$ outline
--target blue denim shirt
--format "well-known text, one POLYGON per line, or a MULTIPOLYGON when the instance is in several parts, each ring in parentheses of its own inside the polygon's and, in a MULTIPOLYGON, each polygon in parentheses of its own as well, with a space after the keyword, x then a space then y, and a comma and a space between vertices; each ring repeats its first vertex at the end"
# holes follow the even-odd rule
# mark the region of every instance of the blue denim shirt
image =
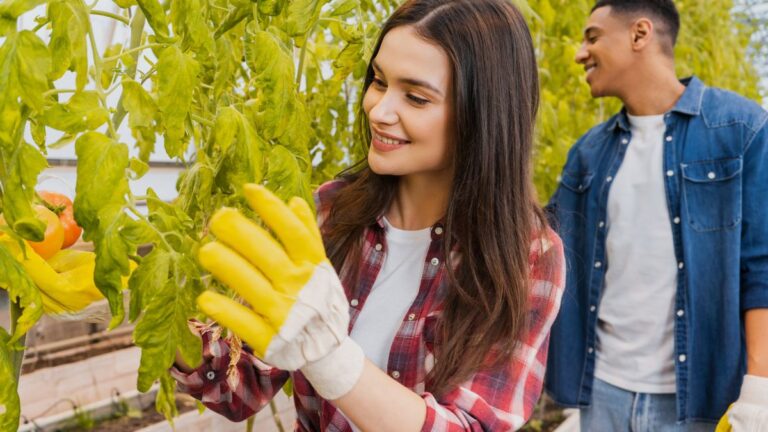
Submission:
MULTIPOLYGON (((666 125, 663 166, 669 222, 673 230, 674 249, 679 271, 675 300, 674 333, 678 420, 716 421, 737 397, 746 367, 743 313, 750 308, 768 308, 768 113, 755 103, 730 92, 705 86, 698 78, 682 80, 687 88, 672 110, 664 115, 666 125)), ((610 263, 606 253, 606 224, 608 195, 611 184, 606 178, 615 176, 622 163, 631 136, 628 118, 624 110, 585 134, 570 150, 559 186, 548 207, 548 212, 564 243, 567 263, 567 280, 560 313, 552 329, 545 387, 555 401, 567 406, 585 407, 590 404, 595 362, 596 326, 605 273, 610 263)))

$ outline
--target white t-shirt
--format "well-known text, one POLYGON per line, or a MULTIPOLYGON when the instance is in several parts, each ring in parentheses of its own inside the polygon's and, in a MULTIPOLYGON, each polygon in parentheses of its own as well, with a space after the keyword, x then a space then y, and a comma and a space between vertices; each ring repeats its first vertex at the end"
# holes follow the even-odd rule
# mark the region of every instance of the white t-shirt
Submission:
MULTIPOLYGON (((386 246, 384 261, 370 292, 350 334, 351 338, 361 347, 367 359, 386 372, 392 343, 410 307, 418 294, 429 246, 431 242, 431 228, 413 231, 403 230, 394 227, 384 218, 386 246)), ((359 432, 358 428, 347 418, 354 432, 359 432)))
POLYGON ((613 182, 608 196, 606 255, 607 267, 603 292, 599 307, 597 333, 598 338, 595 377, 628 391, 647 393, 674 393, 676 389, 674 361, 674 304, 678 272, 674 250, 672 229, 664 185, 663 158, 665 123, 662 115, 649 116, 629 116, 632 135, 624 160, 614 179, 601 179, 613 182))

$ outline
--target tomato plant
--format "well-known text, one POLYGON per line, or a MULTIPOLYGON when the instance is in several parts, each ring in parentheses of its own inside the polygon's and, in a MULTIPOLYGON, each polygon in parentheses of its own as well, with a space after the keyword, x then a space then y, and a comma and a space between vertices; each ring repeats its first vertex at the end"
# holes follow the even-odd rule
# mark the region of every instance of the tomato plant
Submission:
POLYGON ((59 220, 64 230, 64 240, 61 248, 67 248, 73 245, 80 237, 82 233, 82 229, 77 223, 74 218, 73 203, 66 195, 47 191, 41 191, 38 194, 48 208, 58 215, 59 220))

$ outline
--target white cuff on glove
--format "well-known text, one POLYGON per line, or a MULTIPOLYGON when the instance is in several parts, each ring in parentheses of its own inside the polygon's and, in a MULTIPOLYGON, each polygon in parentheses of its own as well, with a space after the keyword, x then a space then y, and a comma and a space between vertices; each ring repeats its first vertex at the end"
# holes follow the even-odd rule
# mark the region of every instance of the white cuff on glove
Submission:
POLYGON ((362 374, 365 362, 365 357, 361 347, 348 336, 340 345, 324 357, 303 367, 301 371, 310 382, 319 395, 327 400, 334 400, 343 396, 352 390, 362 374))
POLYGON ((768 430, 768 378, 751 375, 745 375, 739 398, 733 405, 728 413, 729 422, 732 427, 734 432, 762 432, 768 430))

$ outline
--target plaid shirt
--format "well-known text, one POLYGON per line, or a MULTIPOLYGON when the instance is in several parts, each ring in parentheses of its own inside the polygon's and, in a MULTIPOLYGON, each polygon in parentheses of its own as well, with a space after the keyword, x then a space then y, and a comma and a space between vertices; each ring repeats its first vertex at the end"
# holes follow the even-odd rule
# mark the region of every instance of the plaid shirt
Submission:
MULTIPOLYGON (((428 250, 418 294, 406 315, 393 342, 387 370, 388 375, 424 398, 428 410, 422 431, 498 431, 518 429, 529 418, 541 393, 546 361, 549 331, 558 311, 564 284, 564 263, 562 246, 558 235, 549 229, 542 237, 543 241, 533 241, 529 257, 532 282, 526 328, 513 357, 506 367, 478 371, 462 384, 438 399, 425 388, 425 377, 434 364, 433 349, 436 322, 442 310, 440 299, 446 276, 442 246, 443 227, 439 223, 432 228, 432 240, 428 250)), ((241 421, 263 408, 289 378, 293 378, 294 401, 297 413, 296 431, 318 431, 351 432, 347 419, 330 403, 319 397, 300 371, 291 373, 273 368, 257 359, 246 346, 241 352, 233 353, 228 342, 218 336, 218 330, 198 323, 197 328, 202 333, 204 361, 198 369, 187 374, 173 366, 170 373, 179 382, 181 390, 202 401, 204 405, 234 421, 241 421), (237 356, 230 365, 231 356, 237 356)), ((363 266, 356 297, 350 299, 350 330, 354 325, 385 259, 386 247, 384 225, 380 221, 365 230, 362 256, 363 266)), ((315 195, 320 223, 327 217, 334 196, 344 183, 333 181, 320 186, 315 195)), ((341 274, 342 282, 350 275, 341 274)))

